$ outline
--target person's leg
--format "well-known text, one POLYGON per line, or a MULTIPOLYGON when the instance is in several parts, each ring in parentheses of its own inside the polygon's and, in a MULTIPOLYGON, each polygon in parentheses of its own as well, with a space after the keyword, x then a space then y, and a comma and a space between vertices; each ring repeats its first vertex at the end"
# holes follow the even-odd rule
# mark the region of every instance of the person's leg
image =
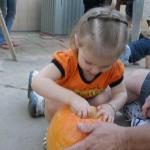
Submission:
MULTIPOLYGON (((83 0, 84 8, 84 12, 86 12, 91 9, 95 7, 99 7, 100 5, 100 1, 99 3, 100 0, 83 0)), ((103 2, 104 4, 104 0, 101 0, 103 2)))
POLYGON ((130 27, 132 22, 132 18, 133 4, 133 0, 127 0, 126 3, 126 15, 129 25, 130 27))
POLYGON ((143 39, 140 39, 136 41, 132 42, 128 44, 130 48, 131 52, 131 54, 129 58, 129 63, 133 63, 138 61, 147 56, 150 56, 150 39, 145 38, 141 38, 143 39))
POLYGON ((144 69, 142 70, 138 70, 133 72, 130 76, 130 78, 126 78, 125 84, 126 84, 128 95, 128 102, 129 104, 124 107, 124 112, 127 117, 131 122, 131 126, 138 126, 146 124, 150 124, 150 120, 149 119, 145 119, 142 117, 141 108, 141 107, 144 103, 147 97, 150 93, 150 72, 148 70, 144 70, 144 69), (132 103, 130 102, 135 101, 132 103))
POLYGON ((101 7, 111 5, 112 1, 113 0, 106 0, 108 1, 104 0, 83 0, 84 8, 84 12, 86 12, 91 9, 97 7, 101 7))
POLYGON ((113 3, 112 2, 116 5, 115 1, 113 0, 114 1, 110 0, 105 0, 102 4, 102 6, 109 6, 113 3))
MULTIPOLYGON (((7 0, 0 0, 0 8, 2 12, 4 18, 4 20, 7 14, 7 0)), ((0 44, 3 44, 5 40, 4 41, 4 37, 1 29, 0 27, 0 44)))
POLYGON ((8 10, 7 8, 7 14, 6 19, 5 17, 7 27, 10 34, 10 32, 15 18, 16 12, 16 0, 7 0, 7 6, 8 10))
POLYGON ((148 55, 147 57, 146 55, 145 62, 145 68, 150 69, 150 55, 148 55))
MULTIPOLYGON (((142 85, 139 98, 139 102, 141 107, 140 108, 140 113, 142 110, 142 106, 145 104, 146 100, 150 95, 150 73, 149 71, 142 85)), ((133 126, 150 125, 150 119, 148 118, 144 118, 142 115, 142 112, 141 115, 142 117, 139 117, 132 119, 132 121, 133 126)))
POLYGON ((141 90, 141 88, 146 77, 149 72, 148 70, 144 69, 140 69, 136 70, 128 75, 128 73, 125 78, 125 83, 127 91, 128 97, 127 103, 130 103, 137 100, 139 98, 141 90))
POLYGON ((120 7, 121 5, 125 5, 126 4, 126 0, 117 0, 116 7, 115 6, 116 10, 120 11, 120 7))

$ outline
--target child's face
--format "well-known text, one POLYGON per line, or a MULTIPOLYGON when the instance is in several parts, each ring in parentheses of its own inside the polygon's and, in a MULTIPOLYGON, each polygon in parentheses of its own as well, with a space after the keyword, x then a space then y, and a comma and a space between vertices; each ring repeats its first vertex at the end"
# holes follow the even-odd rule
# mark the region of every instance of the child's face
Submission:
POLYGON ((114 60, 108 58, 107 60, 102 57, 102 58, 94 56, 93 53, 92 53, 89 51, 84 50, 80 49, 79 48, 78 55, 78 62, 83 71, 86 72, 86 73, 94 76, 101 72, 104 72, 110 69, 112 64, 116 61, 116 59, 112 59, 114 60))

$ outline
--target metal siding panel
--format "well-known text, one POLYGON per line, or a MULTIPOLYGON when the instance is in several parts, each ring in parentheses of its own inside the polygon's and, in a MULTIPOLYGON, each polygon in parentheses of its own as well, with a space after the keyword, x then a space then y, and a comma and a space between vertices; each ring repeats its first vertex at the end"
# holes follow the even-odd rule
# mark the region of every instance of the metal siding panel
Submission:
POLYGON ((42 32, 46 32, 52 34, 69 34, 71 31, 76 22, 78 21, 80 17, 83 13, 83 5, 81 0, 43 0, 42 8, 41 12, 41 30, 42 32))
POLYGON ((17 11, 15 20, 13 28, 14 31, 31 31, 40 30, 40 26, 39 26, 41 21, 39 16, 42 14, 40 14, 41 6, 41 2, 43 1, 39 0, 18 0, 17 3, 17 11))

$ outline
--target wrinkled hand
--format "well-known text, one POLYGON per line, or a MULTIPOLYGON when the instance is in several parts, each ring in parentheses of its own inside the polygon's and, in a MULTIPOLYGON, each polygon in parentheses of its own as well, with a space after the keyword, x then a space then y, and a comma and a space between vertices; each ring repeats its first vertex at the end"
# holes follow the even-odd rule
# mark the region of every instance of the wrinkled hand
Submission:
POLYGON ((90 112, 91 111, 91 107, 87 101, 87 100, 84 99, 79 97, 80 98, 74 99, 71 100, 71 105, 70 103, 72 111, 76 113, 79 117, 86 118, 90 112))
POLYGON ((125 139, 126 135, 126 128, 124 127, 119 126, 111 123, 101 122, 96 122, 98 123, 88 124, 79 124, 78 127, 82 132, 89 133, 89 134, 85 139, 78 143, 74 145, 69 148, 64 149, 66 150, 125 150, 126 148, 126 144, 127 144, 125 139))
POLYGON ((103 121, 111 122, 111 124, 114 120, 115 114, 115 112, 111 106, 107 104, 103 104, 101 105, 100 105, 97 107, 98 111, 97 116, 102 116, 100 115, 104 116, 103 119, 103 121))
POLYGON ((145 118, 150 118, 150 95, 149 95, 146 100, 143 106, 142 107, 142 113, 145 118))

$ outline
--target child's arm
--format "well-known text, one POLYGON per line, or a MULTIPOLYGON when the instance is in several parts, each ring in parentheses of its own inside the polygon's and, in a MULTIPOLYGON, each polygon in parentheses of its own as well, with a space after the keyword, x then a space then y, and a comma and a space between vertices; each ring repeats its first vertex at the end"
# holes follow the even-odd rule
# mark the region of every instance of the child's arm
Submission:
POLYGON ((108 103, 110 104, 114 107, 116 111, 120 110, 124 105, 126 103, 127 99, 127 93, 126 88, 124 82, 125 81, 122 82, 117 86, 113 88, 111 88, 112 98, 110 102, 108 103))
POLYGON ((42 96, 46 98, 46 99, 57 100, 64 103, 71 105, 72 108, 75 113, 77 113, 77 115, 82 117, 86 117, 90 111, 90 106, 87 101, 83 98, 76 94, 72 91, 62 87, 60 85, 56 84, 55 80, 60 79, 62 75, 58 68, 52 63, 39 72, 39 74, 35 77, 34 78, 32 82, 32 86, 33 90, 34 90, 42 96))
POLYGON ((108 122, 113 122, 114 120, 115 113, 120 109, 121 109, 126 102, 127 98, 127 94, 126 89, 124 83, 125 82, 121 82, 120 84, 111 89, 111 93, 112 95, 111 99, 108 103, 100 105, 98 108, 99 112, 98 111, 98 115, 102 115, 103 113, 104 117, 105 115, 104 120, 110 121, 108 122))

